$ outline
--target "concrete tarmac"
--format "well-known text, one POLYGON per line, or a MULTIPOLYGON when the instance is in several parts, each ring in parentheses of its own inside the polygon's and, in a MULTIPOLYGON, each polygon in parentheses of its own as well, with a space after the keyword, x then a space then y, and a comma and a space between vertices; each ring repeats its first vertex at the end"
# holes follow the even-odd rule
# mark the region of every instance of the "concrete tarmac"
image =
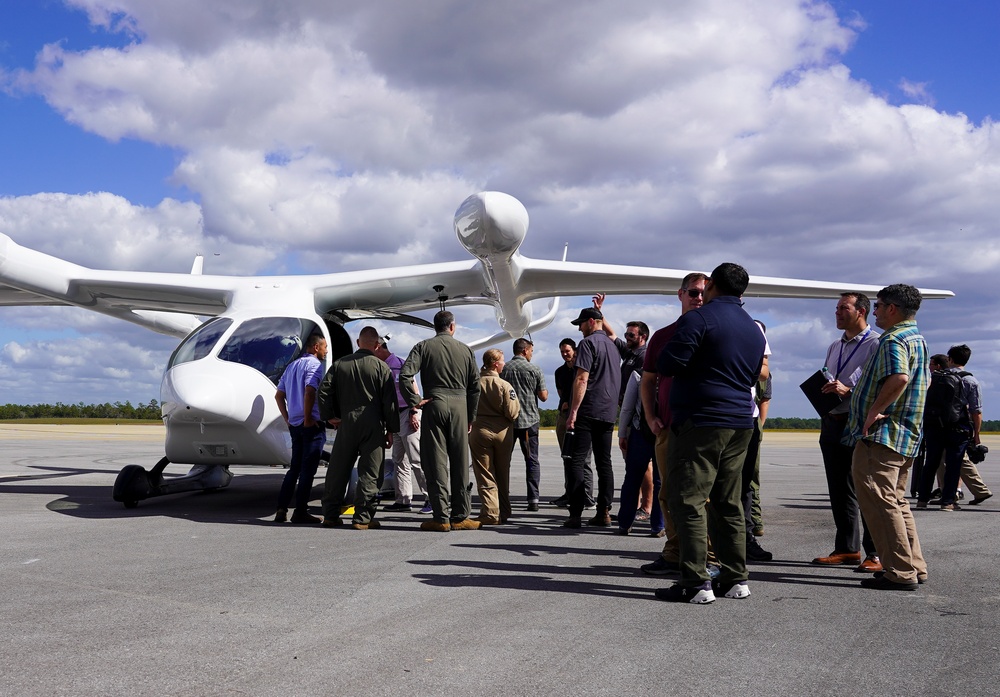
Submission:
MULTIPOLYGON (((916 592, 865 591, 850 567, 822 568, 808 561, 833 550, 833 526, 816 434, 765 433, 761 472, 766 535, 760 540, 776 561, 750 565, 751 598, 700 606, 659 602, 652 591, 672 582, 638 572, 662 547, 640 523, 627 538, 606 529, 563 530, 566 512, 544 504, 540 513, 526 513, 523 469, 516 453, 512 469, 513 525, 445 534, 419 531, 420 514, 379 514, 383 529, 364 531, 269 523, 284 469, 233 466, 234 482, 224 491, 152 498, 130 511, 110 499, 116 473, 129 462, 151 467, 162 454, 163 428, 0 425, 0 695, 537 695, 843 695, 847 694, 998 695, 1000 590, 1000 497, 951 514, 934 510, 914 512, 931 578, 916 592)), ((543 501, 562 494, 563 476, 553 433, 547 432, 541 445, 543 501)), ((990 456, 980 469, 988 484, 1000 488, 1000 437, 989 436, 990 456)), ((624 470, 617 454, 616 484, 624 470)))

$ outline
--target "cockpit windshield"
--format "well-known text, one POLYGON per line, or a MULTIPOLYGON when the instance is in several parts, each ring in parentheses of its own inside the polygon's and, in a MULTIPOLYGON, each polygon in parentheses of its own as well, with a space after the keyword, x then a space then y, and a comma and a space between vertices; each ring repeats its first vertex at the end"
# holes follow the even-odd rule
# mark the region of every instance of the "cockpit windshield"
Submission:
POLYGON ((215 318, 202 325, 186 337, 173 353, 168 364, 168 369, 176 365, 201 359, 209 354, 219 339, 228 329, 232 324, 232 320, 228 318, 215 318))
POLYGON ((288 364, 299 356, 309 336, 322 333, 315 323, 306 319, 282 317, 252 318, 240 325, 220 350, 218 356, 220 360, 238 363, 248 366, 264 374, 276 385, 288 364))

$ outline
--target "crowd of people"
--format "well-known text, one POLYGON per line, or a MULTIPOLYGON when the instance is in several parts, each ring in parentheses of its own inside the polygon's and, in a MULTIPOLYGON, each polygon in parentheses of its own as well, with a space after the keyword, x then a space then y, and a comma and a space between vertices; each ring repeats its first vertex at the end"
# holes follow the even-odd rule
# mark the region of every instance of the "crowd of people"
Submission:
MULTIPOLYGON (((563 363, 554 374, 558 414, 556 433, 564 465, 564 493, 551 503, 568 509, 565 528, 614 527, 619 535, 632 534, 637 522, 648 521, 650 536, 665 539, 661 552, 640 570, 654 576, 678 576, 676 583, 655 591, 661 600, 701 604, 750 596, 747 563, 773 559, 757 540, 765 531, 759 505, 761 435, 771 397, 770 350, 763 323, 750 318, 741 301, 750 277, 739 264, 723 263, 710 274, 688 273, 677 292, 682 312, 676 321, 652 333, 643 321, 628 321, 620 338, 604 313, 602 293, 572 321, 582 337, 559 342, 563 363), (613 452, 615 426, 625 467, 616 512, 613 452)), ((444 532, 504 524, 511 518, 510 469, 516 442, 525 460, 526 510, 540 510, 539 403, 549 399, 545 375, 532 361, 534 346, 528 338, 515 339, 509 362, 499 348, 486 350, 479 368, 472 350, 454 337, 456 326, 453 314, 444 310, 434 315, 435 336, 415 345, 405 360, 395 356, 373 326, 360 329, 357 352, 339 359, 323 375, 326 341, 314 336, 281 378, 275 398, 292 437, 292 460, 281 489, 275 521, 341 527, 352 471, 358 469, 350 527, 359 530, 376 529, 385 450, 391 448, 395 497, 385 511, 406 512, 414 508, 414 480, 424 499, 422 530, 444 532), (312 516, 307 505, 329 424, 336 432, 322 498, 323 518, 312 516), (474 518, 469 480, 470 458, 481 505, 474 518)), ((963 481, 977 505, 993 496, 973 464, 979 454, 982 401, 977 381, 965 368, 972 354, 964 344, 930 357, 915 320, 922 298, 914 287, 896 283, 880 290, 873 305, 863 293, 843 293, 835 309, 836 327, 844 333, 826 351, 822 392, 827 398, 819 438, 836 532, 833 551, 812 561, 819 565, 849 565, 866 576, 860 585, 877 590, 915 590, 929 576, 906 493, 911 467, 918 510, 935 504, 945 511, 958 511, 963 481), (881 334, 867 324, 870 311, 881 334)))

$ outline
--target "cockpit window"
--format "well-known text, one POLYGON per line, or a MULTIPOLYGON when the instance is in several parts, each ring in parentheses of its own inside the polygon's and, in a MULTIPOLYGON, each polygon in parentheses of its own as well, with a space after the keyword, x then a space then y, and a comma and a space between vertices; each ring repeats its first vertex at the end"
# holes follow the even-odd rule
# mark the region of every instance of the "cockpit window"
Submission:
POLYGON ((173 353, 168 364, 168 369, 176 365, 201 359, 208 355, 219 339, 228 329, 232 324, 232 320, 228 318, 215 318, 202 325, 186 337, 173 353))
POLYGON ((310 334, 322 333, 315 323, 306 319, 282 317, 251 318, 239 326, 221 349, 217 357, 221 360, 238 363, 248 366, 264 374, 276 385, 288 364, 299 356, 310 334))

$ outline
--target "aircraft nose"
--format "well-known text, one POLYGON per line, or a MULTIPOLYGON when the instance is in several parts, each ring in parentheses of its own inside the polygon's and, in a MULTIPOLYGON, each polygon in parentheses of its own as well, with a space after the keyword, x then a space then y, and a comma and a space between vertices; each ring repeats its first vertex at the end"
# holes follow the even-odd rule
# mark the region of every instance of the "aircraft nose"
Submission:
POLYGON ((166 372, 161 383, 161 401, 163 405, 163 414, 173 419, 209 422, 225 420, 243 420, 247 417, 248 405, 254 400, 243 397, 247 387, 246 376, 233 376, 234 369, 246 367, 227 363, 210 358, 199 361, 177 365, 166 372))

